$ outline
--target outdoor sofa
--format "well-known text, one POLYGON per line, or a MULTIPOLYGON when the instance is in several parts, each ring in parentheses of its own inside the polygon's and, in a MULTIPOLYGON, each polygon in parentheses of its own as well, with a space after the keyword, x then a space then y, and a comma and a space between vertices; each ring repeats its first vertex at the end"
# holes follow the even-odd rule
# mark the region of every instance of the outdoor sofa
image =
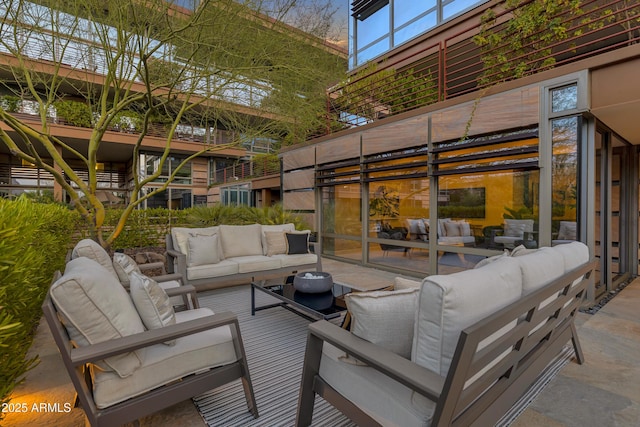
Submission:
POLYGON ((517 250, 521 256, 499 255, 479 263, 479 268, 448 275, 433 275, 397 291, 350 294, 345 298, 353 320, 350 332, 324 320, 310 325, 302 378, 296 425, 311 425, 315 394, 320 395, 359 425, 429 426, 470 425, 494 425, 530 386, 570 340, 579 364, 583 358, 574 323, 575 315, 582 302, 596 264, 590 260, 587 246, 578 242, 533 250, 517 250))
POLYGON ((182 274, 189 285, 195 286, 197 290, 213 289, 238 284, 245 284, 254 280, 263 279, 295 274, 299 271, 310 270, 321 271, 321 266, 319 245, 309 243, 310 231, 296 231, 293 223, 288 224, 266 225, 257 224, 245 225, 224 225, 201 228, 192 228, 174 227, 166 238, 168 265, 169 271, 182 274), (316 245, 313 254, 309 245, 316 245))

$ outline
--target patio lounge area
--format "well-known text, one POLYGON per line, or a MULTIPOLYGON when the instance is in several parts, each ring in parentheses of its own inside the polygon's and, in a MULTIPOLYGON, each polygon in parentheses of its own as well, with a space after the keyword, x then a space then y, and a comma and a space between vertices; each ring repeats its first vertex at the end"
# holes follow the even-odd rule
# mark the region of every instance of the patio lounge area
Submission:
MULTIPOLYGON (((594 315, 580 313, 577 320, 578 332, 586 360, 584 365, 568 363, 511 426, 598 426, 605 425, 636 426, 640 417, 640 370, 636 367, 640 346, 640 320, 636 309, 640 302, 640 279, 637 279, 594 315)), ((27 375, 25 382, 16 389, 12 397, 14 403, 27 403, 30 409, 35 404, 45 404, 42 410, 8 414, 2 424, 14 426, 49 425, 62 426, 84 426, 82 410, 67 408, 73 401, 74 391, 62 363, 59 353, 44 322, 42 321, 30 353, 40 355, 41 363, 27 375)), ((332 273, 336 281, 347 283, 369 282, 378 284, 382 287, 392 281, 395 274, 325 259, 323 263, 324 270, 332 273)), ((177 425, 192 426, 206 425, 192 401, 188 400, 141 420, 134 425, 171 426, 177 425)), ((235 293, 234 288, 200 293, 201 300, 215 300, 215 292, 235 293)), ((286 417, 283 410, 283 418, 271 425, 293 425, 294 420, 286 417)), ((275 308, 296 321, 300 317, 275 308)))

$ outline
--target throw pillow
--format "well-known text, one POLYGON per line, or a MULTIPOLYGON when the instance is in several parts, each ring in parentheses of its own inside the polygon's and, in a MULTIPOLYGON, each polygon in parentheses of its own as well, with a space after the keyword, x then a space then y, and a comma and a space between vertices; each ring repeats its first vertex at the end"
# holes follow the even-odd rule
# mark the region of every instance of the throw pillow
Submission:
MULTIPOLYGON (((141 274, 136 273, 132 273, 131 278, 130 295, 143 323, 149 330, 161 328, 176 323, 175 312, 167 294, 159 285, 155 280, 141 274)), ((175 340, 163 342, 168 345, 175 345, 175 340)))
POLYGON ((209 236, 205 235, 196 235, 188 238, 188 244, 187 263, 189 267, 203 265, 216 264, 220 262, 219 239, 219 235, 213 235, 209 236))
POLYGON ((470 225, 467 221, 461 220, 462 221, 458 221, 458 222, 460 229, 461 236, 471 236, 471 230, 470 225))
POLYGON ((510 237, 516 237, 523 238, 525 229, 526 229, 526 224, 518 223, 507 223, 506 227, 505 228, 504 235, 510 237))
POLYGON ((92 239, 83 239, 75 245, 72 251, 71 258, 74 259, 81 257, 86 257, 97 262, 109 271, 114 277, 118 278, 118 275, 114 269, 113 262, 110 256, 102 246, 92 239))
POLYGON ((558 240, 577 240, 577 223, 570 221, 561 221, 558 236, 558 240))
POLYGON ((266 255, 269 256, 280 254, 287 254, 287 240, 284 231, 265 231, 264 234, 266 245, 267 250, 266 255))
POLYGON ((130 280, 129 275, 133 272, 141 273, 140 269, 137 263, 129 256, 123 253, 116 252, 113 256, 113 267, 116 272, 121 284, 127 288, 129 288, 130 284, 130 280))
POLYGON ((446 235, 448 237, 457 237, 461 236, 460 224, 456 221, 446 221, 448 222, 444 222, 444 226, 446 235))
POLYGON ((346 305, 352 317, 352 323, 351 332, 357 336, 389 350, 409 360, 411 354, 415 316, 418 300, 419 290, 416 288, 396 291, 382 291, 350 293, 345 296, 346 305))
POLYGON ((306 231, 302 232, 286 232, 285 235, 287 242, 287 254, 305 254, 309 253, 308 244, 310 233, 311 232, 306 231))

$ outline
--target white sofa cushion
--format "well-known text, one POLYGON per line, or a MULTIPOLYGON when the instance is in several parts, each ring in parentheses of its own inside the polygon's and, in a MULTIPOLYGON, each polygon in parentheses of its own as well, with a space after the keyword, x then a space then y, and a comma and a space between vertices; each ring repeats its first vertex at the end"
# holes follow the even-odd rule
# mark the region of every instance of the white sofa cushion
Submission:
MULTIPOLYGON (((72 260, 66 265, 65 272, 50 288, 51 298, 59 313, 72 341, 80 347, 98 343, 142 332, 144 331, 144 326, 127 292, 117 279, 97 262, 85 257, 81 257, 72 260)), ((116 371, 117 376, 124 377, 131 375, 144 362, 144 350, 137 350, 126 354, 110 357, 97 364, 105 371, 116 371)))
MULTIPOLYGON (((176 323, 175 314, 173 307, 165 290, 154 280, 146 276, 133 272, 131 278, 130 295, 141 319, 146 328, 150 330, 157 329, 176 323)), ((173 345, 176 340, 171 340, 164 343, 168 345, 173 345)))
POLYGON ((187 267, 187 280, 193 280, 220 277, 239 273, 238 263, 228 260, 223 260, 216 264, 213 264, 198 266, 187 267))
POLYGON ((247 256, 258 255, 263 255, 261 232, 262 226, 259 224, 237 226, 231 225, 220 225, 219 229, 224 257, 227 258, 247 256))
POLYGON ((294 254, 288 255, 286 254, 274 255, 270 258, 278 259, 281 263, 281 267, 285 268, 311 264, 317 264, 317 255, 312 253, 308 253, 306 254, 294 254))
MULTIPOLYGON (((92 374, 94 385, 94 399, 98 408, 105 408, 153 389, 159 386, 205 369, 226 365, 237 360, 229 326, 225 326, 178 338, 175 346, 157 344, 147 348, 146 357, 142 366, 129 377, 122 379, 112 373, 93 369, 92 374)), ((214 312, 206 308, 176 312, 176 319, 178 323, 210 315, 214 312)))
POLYGON ((295 231, 295 225, 293 223, 289 223, 285 224, 261 225, 262 239, 263 255, 267 255, 268 246, 268 242, 266 240, 265 232, 273 232, 278 231, 282 232, 289 231, 295 231))
POLYGON ((263 231, 263 248, 266 248, 266 253, 263 255, 270 256, 281 254, 285 254, 287 250, 287 243, 284 231, 263 231))
POLYGON ((113 265, 113 261, 105 249, 92 239, 83 239, 77 243, 72 251, 71 258, 74 259, 81 257, 85 257, 97 262, 105 268, 110 274, 119 279, 119 277, 113 265))
POLYGON ((411 359, 412 361, 443 376, 447 374, 460 333, 463 329, 504 307, 520 298, 522 294, 522 279, 519 261, 513 258, 505 257, 478 269, 468 270, 448 275, 437 275, 429 276, 423 280, 419 298, 417 318, 415 328, 411 359))
POLYGON ((215 264, 221 261, 221 257, 219 249, 219 240, 220 236, 217 233, 212 235, 191 235, 188 239, 187 265, 190 267, 193 266, 215 264))
POLYGON ((245 273, 268 270, 277 269, 281 267, 281 260, 275 257, 269 257, 261 255, 255 255, 251 256, 246 256, 230 258, 227 260, 238 264, 238 273, 245 273))
POLYGON ((113 256, 113 260, 112 264, 114 269, 116 272, 121 284, 127 288, 129 288, 130 284, 130 280, 129 275, 134 272, 141 274, 140 268, 134 260, 129 256, 123 253, 116 252, 113 256))
POLYGON ((435 408, 435 403, 397 382, 380 372, 368 366, 345 359, 345 353, 328 343, 324 343, 319 372, 321 377, 338 392, 364 411, 382 425, 387 426, 422 427, 430 425, 435 408))
POLYGON ((412 289, 420 289, 421 285, 421 282, 401 277, 395 277, 394 280, 394 290, 399 291, 397 290, 412 289))
POLYGON ((566 273, 589 261, 589 249, 584 243, 576 241, 571 243, 555 246, 553 248, 554 252, 562 255, 564 262, 564 268, 566 273))
POLYGON ((361 292, 350 293, 345 296, 345 301, 352 318, 351 332, 355 335, 389 350, 405 358, 410 359, 413 337, 413 333, 419 288, 410 288, 405 290, 385 291, 361 292))
POLYGON ((544 247, 534 252, 519 256, 514 257, 520 264, 522 275, 522 288, 523 296, 531 293, 563 275, 565 271, 564 266, 564 258, 556 253, 555 249, 548 247, 544 247))

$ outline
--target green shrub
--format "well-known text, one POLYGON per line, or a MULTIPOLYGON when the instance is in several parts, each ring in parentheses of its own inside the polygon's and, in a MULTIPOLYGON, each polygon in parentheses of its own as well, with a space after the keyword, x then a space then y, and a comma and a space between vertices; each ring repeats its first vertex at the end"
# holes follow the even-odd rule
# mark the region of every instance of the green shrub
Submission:
POLYGON ((54 103, 58 117, 62 118, 68 124, 73 126, 89 128, 92 127, 92 114, 91 109, 88 104, 76 101, 58 101, 54 103))
POLYGON ((15 385, 20 381, 25 372, 37 363, 37 359, 25 359, 26 353, 31 343, 35 329, 41 316, 41 305, 55 270, 63 269, 67 249, 70 244, 78 218, 77 214, 60 205, 35 203, 23 196, 15 200, 0 199, 0 401, 6 402, 15 385))

